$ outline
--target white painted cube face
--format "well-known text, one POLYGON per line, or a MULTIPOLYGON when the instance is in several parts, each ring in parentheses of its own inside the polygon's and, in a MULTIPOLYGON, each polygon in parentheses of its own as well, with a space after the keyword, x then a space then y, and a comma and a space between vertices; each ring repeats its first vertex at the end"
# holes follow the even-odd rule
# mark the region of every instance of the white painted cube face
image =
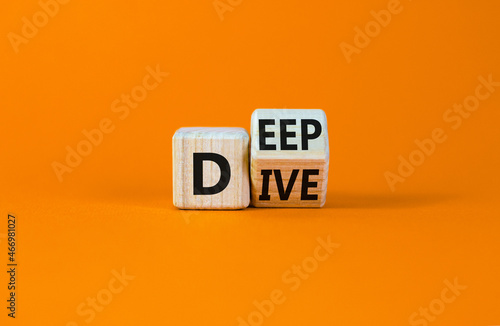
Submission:
POLYGON ((248 152, 249 137, 247 131, 241 128, 203 128, 182 128, 176 131, 173 137, 173 200, 176 207, 184 209, 239 209, 247 207, 250 200, 249 189, 248 152))
POLYGON ((328 175, 329 159, 329 148, 327 122, 324 111, 317 109, 256 109, 252 115, 251 126, 251 186, 252 204, 257 207, 321 207, 325 204, 328 175))
POLYGON ((253 112, 251 123, 252 147, 252 153, 257 150, 259 155, 267 156, 286 155, 302 155, 306 152, 309 157, 320 158, 324 159, 328 152, 328 136, 326 115, 323 110, 317 109, 258 109, 253 112))

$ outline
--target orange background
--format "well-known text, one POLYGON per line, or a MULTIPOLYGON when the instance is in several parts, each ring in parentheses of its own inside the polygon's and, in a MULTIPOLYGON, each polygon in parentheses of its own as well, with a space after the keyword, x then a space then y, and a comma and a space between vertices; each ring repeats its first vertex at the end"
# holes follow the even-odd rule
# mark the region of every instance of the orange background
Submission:
MULTIPOLYGON (((255 308, 252 302, 266 300, 274 289, 282 289, 286 299, 262 325, 409 325, 409 316, 439 297, 446 279, 468 286, 430 325, 500 325, 499 205, 493 202, 499 194, 500 87, 455 131, 442 118, 444 112, 474 93, 480 75, 500 81, 500 1, 401 1, 403 10, 348 64, 338 44, 354 42, 355 30, 373 19, 369 11, 386 9, 388 1, 279 1, 245 0, 219 17, 211 1, 154 1, 134 2, 70 1, 16 53, 8 38, 9 33, 21 34, 24 16, 30 20, 41 7, 36 0, 5 2, 0 14, 1 133, 0 138, 0 236, 6 233, 8 212, 15 213, 18 220, 18 318, 6 318, 7 274, 0 273, 1 325, 87 325, 75 308, 107 287, 115 269, 136 277, 93 318, 92 325, 237 325, 238 316, 246 318, 255 308), (233 126, 249 128, 251 112, 256 108, 323 108, 327 114, 330 140, 330 180, 325 209, 249 209, 234 212, 176 211, 171 202, 171 136, 181 126, 233 126), (428 138, 434 128, 444 128, 449 138, 392 193, 383 174, 397 171, 399 154, 407 157, 416 147, 413 140, 428 138), (84 137, 81 130, 97 128, 102 117, 111 119, 116 128, 60 183, 51 166, 54 161, 65 163, 66 145, 75 148, 84 137), (283 273, 313 254, 319 236, 342 244, 295 292, 281 280, 283 273), (122 120, 110 109, 113 101, 142 83, 147 66, 158 66, 170 75, 122 120)), ((6 239, 0 237, 2 267, 7 258, 6 239)))

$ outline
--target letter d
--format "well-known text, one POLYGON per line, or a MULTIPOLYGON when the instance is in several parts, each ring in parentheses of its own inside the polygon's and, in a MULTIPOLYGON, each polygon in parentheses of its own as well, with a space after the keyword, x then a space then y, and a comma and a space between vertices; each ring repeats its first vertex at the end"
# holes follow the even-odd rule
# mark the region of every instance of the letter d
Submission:
POLYGON ((66 146, 68 153, 66 157, 66 161, 67 165, 74 168, 78 166, 79 166, 82 161, 82 159, 80 155, 69 146, 66 146))
POLYGON ((415 169, 411 163, 407 161, 402 155, 399 156, 400 164, 398 168, 398 172, 402 177, 407 178, 410 176, 414 173, 415 169))
POLYGON ((356 32, 356 34, 354 38, 354 43, 357 47, 362 49, 366 47, 370 44, 371 40, 370 39, 360 28, 356 26, 354 29, 356 32))
POLYGON ((219 154, 215 153, 193 153, 193 177, 194 195, 213 195, 222 192, 226 188, 229 183, 231 175, 230 165, 226 158, 219 154), (220 170, 220 178, 217 184, 213 186, 209 187, 203 187, 203 161, 207 161, 205 160, 213 161, 219 166, 220 170))

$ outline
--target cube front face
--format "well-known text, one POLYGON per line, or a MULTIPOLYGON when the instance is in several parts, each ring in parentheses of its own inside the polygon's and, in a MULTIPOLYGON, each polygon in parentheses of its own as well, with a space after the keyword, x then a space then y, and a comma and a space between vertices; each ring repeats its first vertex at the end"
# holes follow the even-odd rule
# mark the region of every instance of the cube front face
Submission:
POLYGON ((329 147, 326 115, 323 110, 313 109, 256 109, 252 115, 251 126, 251 186, 252 204, 256 207, 322 207, 326 200, 329 160, 329 147))
POLYGON ((249 136, 245 129, 239 128, 181 128, 173 135, 173 198, 174 206, 183 209, 240 209, 245 208, 249 205, 250 197, 249 189, 248 152, 249 136))

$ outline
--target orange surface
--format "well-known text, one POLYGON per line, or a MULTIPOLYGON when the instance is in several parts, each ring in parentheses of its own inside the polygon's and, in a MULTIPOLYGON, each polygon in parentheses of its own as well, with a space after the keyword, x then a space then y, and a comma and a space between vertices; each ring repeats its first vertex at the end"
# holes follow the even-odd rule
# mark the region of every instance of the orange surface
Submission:
POLYGON ((389 1, 253 1, 223 0, 217 2, 223 21, 211 1, 163 1, 127 2, 69 1, 45 21, 37 0, 4 2, 0 22, 1 125, 0 130, 0 252, 2 266, 0 275, 1 325, 244 325, 250 315, 252 325, 500 325, 499 188, 500 86, 480 87, 479 76, 500 81, 500 2, 483 0, 465 2, 404 0, 398 5, 389 1), (249 209, 235 212, 181 211, 174 209, 171 198, 171 136, 181 126, 240 126, 249 129, 251 112, 256 108, 323 108, 328 115, 331 157, 328 200, 324 209, 249 209), (7 317, 6 233, 8 212, 17 216, 17 319, 7 317), (385 172, 397 173, 400 155, 407 159, 417 147, 415 140, 430 138, 437 127, 442 140, 422 164, 418 152, 412 156, 419 165, 391 190, 385 172), (78 148, 89 153, 61 175, 61 183, 53 169, 54 162, 66 165, 67 147, 78 148), (82 131, 98 128, 101 122, 107 132, 89 150, 82 131), (340 47, 354 47, 356 31, 368 24, 372 38, 357 37, 358 48, 346 58, 340 47), (386 26, 378 30, 371 12, 389 9, 399 13, 379 17, 386 26), (119 101, 134 88, 135 98, 146 98, 129 109, 119 101), (318 247, 318 238, 340 244, 330 253, 318 247), (466 99, 474 112, 448 112, 466 99), (156 67, 170 75, 143 79, 156 67), (303 265, 310 273, 295 275, 293 265, 303 265), (38 32, 22 26, 37 18, 38 32), (456 280, 464 289, 445 290, 456 280), (265 315, 257 311, 254 301, 266 308, 265 315), (117 273, 130 275, 120 283, 117 273), (141 94, 143 82, 151 89, 141 94), (87 301, 97 297, 94 309, 87 301), (489 97, 477 102, 470 96, 489 97))

